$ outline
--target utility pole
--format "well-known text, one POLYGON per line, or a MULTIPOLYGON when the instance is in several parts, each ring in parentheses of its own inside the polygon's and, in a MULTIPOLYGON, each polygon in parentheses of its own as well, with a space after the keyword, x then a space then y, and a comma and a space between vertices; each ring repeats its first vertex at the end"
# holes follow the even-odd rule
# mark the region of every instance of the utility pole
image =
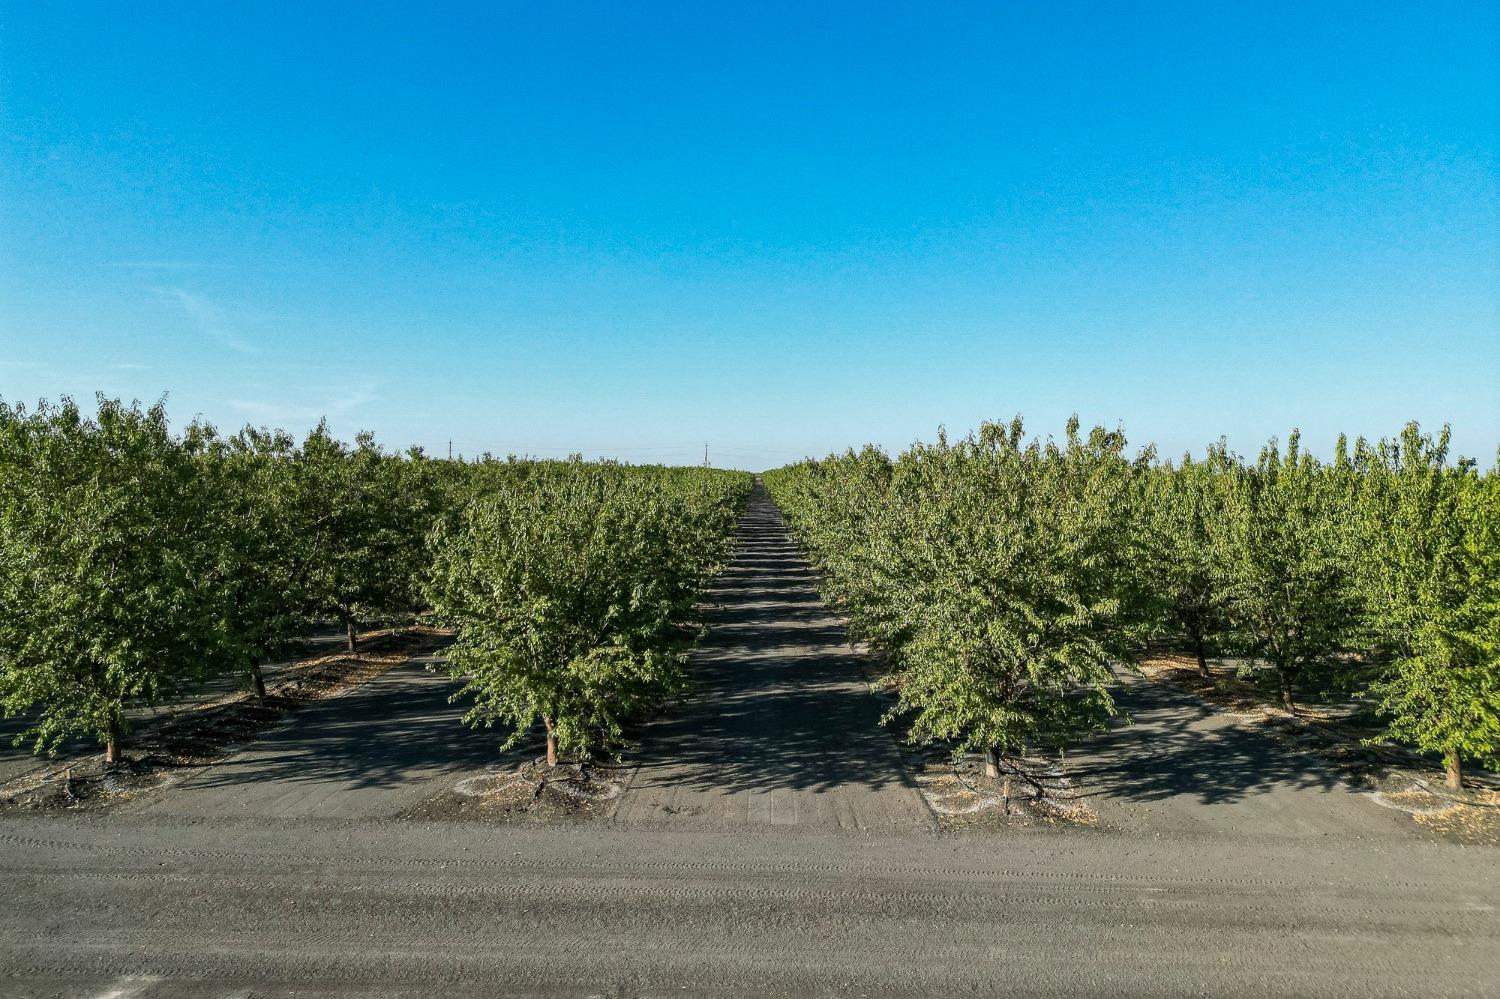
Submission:
POLYGON ((451 461, 453 456, 452 440, 450 439, 448 442, 448 460, 451 461))
POLYGON ((709 455, 708 451, 709 447, 707 441, 704 446, 704 456, 703 467, 708 468, 709 466, 709 455))

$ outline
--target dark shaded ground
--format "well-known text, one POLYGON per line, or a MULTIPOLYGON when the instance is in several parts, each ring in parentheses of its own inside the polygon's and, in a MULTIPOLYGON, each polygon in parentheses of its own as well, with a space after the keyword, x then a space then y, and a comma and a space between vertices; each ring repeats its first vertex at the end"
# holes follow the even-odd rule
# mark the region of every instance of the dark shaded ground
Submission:
POLYGON ((283 727, 274 730, 230 758, 145 801, 131 806, 132 811, 150 814, 206 817, 250 815, 266 817, 391 817, 432 790, 444 780, 482 767, 496 758, 500 736, 492 731, 470 729, 459 723, 465 707, 447 702, 457 687, 446 675, 425 672, 433 656, 422 656, 362 685, 298 711, 283 727))
POLYGON ((1143 832, 1290 836, 1331 834, 1360 837, 1409 837, 1416 832, 1407 816, 1378 805, 1319 756, 1290 750, 1269 731, 1260 731, 1170 685, 1126 676, 1115 690, 1118 705, 1134 723, 1117 722, 1110 732, 1088 741, 1070 756, 1069 772, 1106 827, 1143 832))
MULTIPOLYGON (((32 711, 7 718, 0 718, 0 782, 4 782, 67 757, 100 752, 100 747, 90 740, 76 737, 66 741, 59 747, 55 759, 34 754, 30 742, 14 745, 15 739, 34 723, 32 711)), ((187 710, 246 688, 247 680, 240 674, 226 674, 212 678, 163 705, 133 708, 126 712, 131 724, 137 726, 187 710)), ((337 645, 345 639, 341 630, 323 629, 301 640, 298 654, 313 655, 337 645)), ((270 663, 262 668, 268 682, 274 682, 276 676, 293 661, 270 663)))
POLYGON ((638 773, 615 813, 617 823, 726 826, 763 824, 857 830, 928 830, 933 819, 906 774, 890 734, 877 724, 883 707, 868 689, 841 625, 818 598, 815 576, 789 539, 780 515, 759 485, 749 500, 736 556, 717 581, 710 598, 717 605, 709 615, 710 635, 692 657, 696 690, 688 705, 670 709, 646 734, 638 773))

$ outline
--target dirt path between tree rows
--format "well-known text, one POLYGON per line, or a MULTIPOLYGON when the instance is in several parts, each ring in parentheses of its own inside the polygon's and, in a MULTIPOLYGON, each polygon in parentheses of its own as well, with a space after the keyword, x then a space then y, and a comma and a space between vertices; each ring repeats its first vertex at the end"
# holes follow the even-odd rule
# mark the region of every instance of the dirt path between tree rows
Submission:
POLYGON ((711 592, 710 635, 692 657, 696 691, 688 705, 669 708, 645 736, 641 767, 615 812, 615 822, 626 825, 670 825, 689 828, 758 825, 893 832, 931 830, 934 819, 906 774, 891 735, 878 724, 883 705, 869 690, 839 620, 820 601, 814 575, 791 542, 779 513, 759 485, 749 500, 737 553, 711 592))

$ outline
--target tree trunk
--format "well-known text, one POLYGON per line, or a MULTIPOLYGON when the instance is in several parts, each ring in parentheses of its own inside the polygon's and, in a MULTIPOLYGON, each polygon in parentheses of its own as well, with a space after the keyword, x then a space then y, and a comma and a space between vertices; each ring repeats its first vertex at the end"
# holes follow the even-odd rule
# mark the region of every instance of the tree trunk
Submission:
POLYGON ((999 759, 999 753, 997 748, 992 747, 986 750, 985 759, 985 774, 987 778, 996 779, 1000 778, 999 759))
POLYGON ((349 653, 353 653, 357 651, 357 633, 354 619, 351 617, 345 617, 346 641, 346 648, 349 653))
POLYGON ((259 701, 264 702, 266 698, 266 690, 264 678, 258 657, 251 656, 249 663, 249 674, 255 695, 259 701))
POLYGON ((543 718, 546 729, 546 754, 548 767, 556 767, 558 762, 557 745, 554 728, 551 718, 543 718))
POLYGON ((1205 680, 1212 679, 1207 663, 1204 637, 1201 630, 1195 629, 1194 640, 1194 646, 1199 674, 1205 680))
POLYGON ((1462 769, 1460 760, 1456 751, 1449 751, 1445 756, 1445 785, 1448 790, 1457 792, 1463 790, 1462 769))
POLYGON ((1285 673, 1279 670, 1277 671, 1280 678, 1280 689, 1282 702, 1287 712, 1291 715, 1295 716, 1298 712, 1294 701, 1290 682, 1285 673))
POLYGON ((107 766, 119 763, 122 758, 122 732, 118 718, 110 720, 107 727, 105 749, 105 762, 107 766))

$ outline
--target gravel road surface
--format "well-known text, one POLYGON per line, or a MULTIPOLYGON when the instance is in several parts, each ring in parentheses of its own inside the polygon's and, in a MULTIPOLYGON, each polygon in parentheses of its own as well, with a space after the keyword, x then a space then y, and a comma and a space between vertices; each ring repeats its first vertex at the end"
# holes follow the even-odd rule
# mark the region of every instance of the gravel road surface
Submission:
POLYGON ((519 996, 1204 995, 1391 996, 1496 995, 1500 894, 1493 852, 1414 842, 1397 849, 1341 840, 1142 837, 1077 830, 982 836, 874 836, 765 826, 703 832, 622 827, 248 820, 114 819, 105 821, 9 820, 0 826, 0 871, 9 893, 0 920, 0 992, 9 996, 519 996))

